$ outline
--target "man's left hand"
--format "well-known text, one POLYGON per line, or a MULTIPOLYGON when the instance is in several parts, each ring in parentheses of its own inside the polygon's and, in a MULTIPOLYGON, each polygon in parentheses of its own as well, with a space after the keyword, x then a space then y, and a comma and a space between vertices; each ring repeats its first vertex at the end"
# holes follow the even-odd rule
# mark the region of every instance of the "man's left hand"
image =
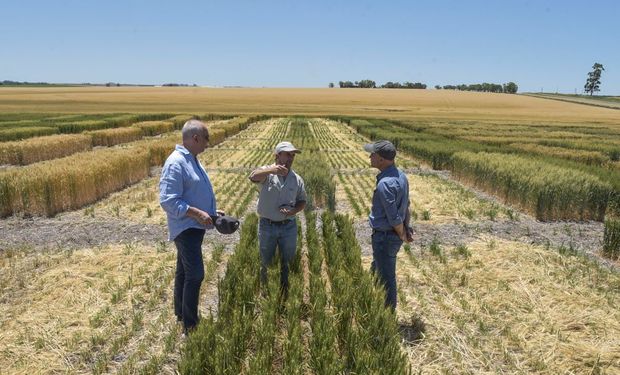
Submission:
POLYGON ((284 208, 280 208, 280 213, 281 213, 288 217, 288 216, 292 216, 295 215, 295 211, 287 208, 282 207, 284 208))
POLYGON ((405 242, 409 243, 413 242, 414 238, 413 237, 414 234, 413 229, 411 226, 407 226, 406 229, 406 237, 405 242))

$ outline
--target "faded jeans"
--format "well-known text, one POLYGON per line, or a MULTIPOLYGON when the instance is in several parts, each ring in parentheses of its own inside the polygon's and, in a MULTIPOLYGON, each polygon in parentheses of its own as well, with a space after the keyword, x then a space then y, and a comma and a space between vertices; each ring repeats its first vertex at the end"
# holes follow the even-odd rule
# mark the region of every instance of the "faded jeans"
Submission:
POLYGON ((386 291, 385 307, 390 306, 394 311, 397 303, 396 263, 397 255, 403 242, 394 231, 373 231, 372 238, 373 260, 371 264, 371 272, 376 273, 381 283, 384 287, 386 291))
POLYGON ((288 290, 289 262, 294 258, 297 244, 297 224, 294 218, 284 223, 277 223, 271 222, 265 218, 261 218, 259 224, 259 244, 261 263, 261 284, 266 287, 267 279, 267 267, 272 263, 277 247, 279 248, 281 265, 280 283, 283 290, 288 290))

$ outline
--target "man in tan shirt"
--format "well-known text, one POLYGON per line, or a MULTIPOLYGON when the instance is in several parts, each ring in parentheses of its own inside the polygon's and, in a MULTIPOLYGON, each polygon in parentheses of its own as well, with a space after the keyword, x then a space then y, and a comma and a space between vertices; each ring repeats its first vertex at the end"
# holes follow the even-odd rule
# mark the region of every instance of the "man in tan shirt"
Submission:
POLYGON ((306 193, 303 179, 291 169, 295 155, 301 152, 289 142, 280 142, 274 150, 275 158, 275 164, 260 167, 253 171, 249 177, 250 181, 259 185, 260 189, 257 210, 260 217, 259 226, 259 242, 261 262, 261 283, 266 286, 267 278, 267 266, 271 264, 277 246, 280 250, 281 262, 281 286, 285 294, 288 289, 289 262, 294 258, 297 244, 297 231, 296 214, 304 209, 306 204, 306 193))

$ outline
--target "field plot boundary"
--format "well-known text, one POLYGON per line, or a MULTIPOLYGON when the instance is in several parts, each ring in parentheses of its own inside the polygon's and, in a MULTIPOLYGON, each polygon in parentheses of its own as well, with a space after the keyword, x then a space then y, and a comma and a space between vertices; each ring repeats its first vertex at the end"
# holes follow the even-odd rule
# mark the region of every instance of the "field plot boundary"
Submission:
POLYGON ((583 97, 561 96, 557 96, 553 94, 547 94, 527 93, 521 94, 521 95, 539 98, 559 101, 571 103, 605 108, 609 109, 620 110, 620 101, 617 103, 613 103, 606 104, 604 99, 599 99, 583 97))

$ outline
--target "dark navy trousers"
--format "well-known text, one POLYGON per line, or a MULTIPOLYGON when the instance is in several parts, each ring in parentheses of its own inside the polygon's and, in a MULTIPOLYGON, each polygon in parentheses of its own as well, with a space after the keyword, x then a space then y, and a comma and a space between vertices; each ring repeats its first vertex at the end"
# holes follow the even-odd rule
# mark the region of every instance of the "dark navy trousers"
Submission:
POLYGON ((186 331, 195 328, 198 323, 198 305, 201 283, 204 278, 204 268, 201 247, 205 233, 205 229, 189 228, 177 236, 174 240, 177 250, 177 260, 174 291, 174 309, 177 320, 182 321, 186 331))

